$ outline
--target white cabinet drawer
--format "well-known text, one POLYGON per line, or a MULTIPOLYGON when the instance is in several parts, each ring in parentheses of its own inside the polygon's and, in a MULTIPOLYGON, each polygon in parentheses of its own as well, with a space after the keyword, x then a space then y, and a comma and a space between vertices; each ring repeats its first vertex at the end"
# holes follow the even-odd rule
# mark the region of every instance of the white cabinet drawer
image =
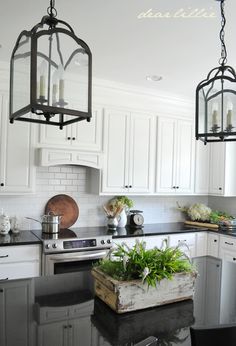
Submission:
POLYGON ((220 236, 220 249, 224 248, 224 249, 232 251, 235 251, 236 254, 236 237, 230 237, 224 236, 220 236))
POLYGON ((146 236, 142 239, 146 244, 146 249, 152 249, 156 247, 159 248, 163 248, 161 247, 165 245, 165 241, 168 246, 168 235, 162 235, 158 236, 146 236))
POLYGON ((1 280, 5 281, 13 279, 18 279, 25 278, 36 277, 40 275, 40 265, 39 261, 33 261, 31 262, 10 263, 4 264, 0 264, 0 282, 1 284, 1 280))
POLYGON ((0 247, 0 264, 7 263, 28 261, 39 260, 40 256, 40 246, 38 245, 24 245, 20 246, 4 246, 0 247))
POLYGON ((183 233, 179 234, 171 234, 169 237, 169 245, 170 247, 181 246, 181 250, 192 257, 195 257, 196 255, 196 234, 194 233, 183 233))

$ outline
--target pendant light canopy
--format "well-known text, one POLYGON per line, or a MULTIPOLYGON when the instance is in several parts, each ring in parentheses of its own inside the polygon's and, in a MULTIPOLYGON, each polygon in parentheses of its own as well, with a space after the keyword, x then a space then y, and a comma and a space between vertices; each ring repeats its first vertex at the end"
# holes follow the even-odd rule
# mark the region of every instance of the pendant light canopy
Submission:
POLYGON ((225 0, 215 0, 220 2, 221 16, 222 17, 220 34, 221 50, 221 57, 219 61, 220 66, 212 69, 207 76, 207 78, 198 84, 196 91, 196 139, 201 139, 206 144, 207 142, 236 141, 236 75, 234 69, 230 66, 227 65, 227 53, 224 38, 224 30, 226 22, 224 11, 224 6, 225 0))
POLYGON ((57 126, 61 129, 66 125, 83 120, 90 121, 91 115, 92 56, 91 52, 87 44, 76 36, 70 25, 63 21, 56 18, 57 14, 54 0, 50 0, 50 5, 47 10, 48 15, 44 16, 41 21, 29 31, 23 30, 18 38, 11 57, 10 74, 10 122, 12 123, 16 120, 38 123, 57 126))

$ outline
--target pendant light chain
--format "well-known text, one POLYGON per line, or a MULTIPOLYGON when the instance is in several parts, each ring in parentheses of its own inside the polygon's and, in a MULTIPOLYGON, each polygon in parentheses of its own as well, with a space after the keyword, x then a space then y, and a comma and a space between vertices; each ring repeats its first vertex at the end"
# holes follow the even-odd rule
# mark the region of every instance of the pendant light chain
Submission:
POLYGON ((57 16, 57 12, 55 6, 55 0, 50 0, 50 5, 47 9, 47 12, 49 16, 54 18, 55 17, 57 16))
POLYGON ((224 29, 226 24, 226 20, 224 11, 224 7, 225 3, 224 0, 222 0, 220 1, 221 15, 222 18, 221 23, 220 37, 221 45, 221 57, 219 60, 219 64, 223 66, 227 63, 227 52, 225 43, 224 39, 225 35, 225 33, 224 29))

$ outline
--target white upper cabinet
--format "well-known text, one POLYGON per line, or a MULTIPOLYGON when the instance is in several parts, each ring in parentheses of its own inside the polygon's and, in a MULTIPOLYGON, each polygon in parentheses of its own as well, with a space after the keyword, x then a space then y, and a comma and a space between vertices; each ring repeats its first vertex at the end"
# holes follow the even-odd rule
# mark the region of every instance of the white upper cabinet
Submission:
POLYGON ((0 123, 1 144, 0 151, 0 194, 10 195, 13 194, 22 194, 34 192, 35 169, 34 164, 34 138, 33 127, 29 123, 16 121, 12 124, 9 124, 8 112, 9 104, 7 95, 3 94, 0 97, 1 116, 0 123))
POLYGON ((157 170, 156 193, 161 194, 189 194, 193 193, 193 161, 194 157, 193 144, 193 126, 191 121, 165 117, 158 117, 157 153, 157 170))
POLYGON ((209 190, 209 176, 210 154, 210 149, 209 145, 204 145, 204 144, 201 140, 197 140, 199 141, 196 141, 195 150, 195 181, 194 192, 197 194, 207 195, 209 190))
POLYGON ((91 120, 89 123, 85 120, 74 123, 70 125, 65 126, 61 131, 57 126, 42 125, 40 126, 39 145, 41 147, 47 147, 68 148, 81 150, 86 151, 94 151, 98 152, 102 151, 102 136, 103 116, 103 112, 101 107, 94 106, 91 120))
POLYGON ((236 181, 235 177, 236 163, 236 142, 228 142, 226 143, 218 142, 209 144, 210 148, 210 163, 209 186, 209 195, 236 196, 236 181))
POLYGON ((154 117, 149 114, 132 112, 124 110, 114 109, 107 109, 105 113, 104 140, 104 149, 105 155, 102 176, 102 193, 150 193, 153 187, 153 177, 154 145, 154 117))

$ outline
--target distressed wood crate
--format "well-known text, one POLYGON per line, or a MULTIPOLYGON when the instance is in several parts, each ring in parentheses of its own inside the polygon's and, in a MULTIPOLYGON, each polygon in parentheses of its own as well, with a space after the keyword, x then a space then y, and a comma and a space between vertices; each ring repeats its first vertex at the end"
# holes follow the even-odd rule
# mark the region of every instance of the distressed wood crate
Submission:
POLYGON ((121 314, 122 313, 158 306, 194 298, 193 297, 194 291, 194 284, 196 276, 196 272, 190 273, 178 273, 174 275, 172 280, 164 279, 159 282, 156 287, 150 287, 146 284, 143 284, 141 280, 123 281, 119 281, 114 279, 95 267, 92 270, 92 274, 95 280, 95 294, 116 312, 121 314))

